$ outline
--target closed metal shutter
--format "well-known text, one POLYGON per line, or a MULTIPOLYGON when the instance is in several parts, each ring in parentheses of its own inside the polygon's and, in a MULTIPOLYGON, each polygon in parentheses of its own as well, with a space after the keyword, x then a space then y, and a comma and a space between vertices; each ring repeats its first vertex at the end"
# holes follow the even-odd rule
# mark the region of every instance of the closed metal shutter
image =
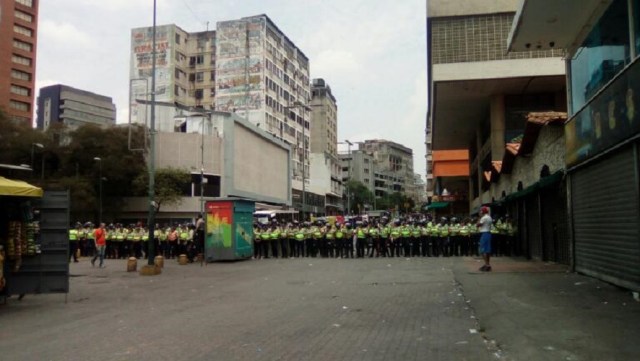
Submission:
POLYGON ((542 251, 540 214, 539 209, 538 194, 534 193, 533 195, 527 197, 525 201, 527 230, 527 240, 528 248, 527 257, 540 260, 542 259, 542 251))
POLYGON ((570 264, 570 238, 568 228, 566 193, 565 183, 563 182, 544 189, 540 191, 542 210, 542 237, 543 241, 542 260, 566 264, 570 264))
POLYGON ((640 289, 640 258, 639 203, 637 191, 639 181, 636 177, 634 151, 631 146, 571 174, 572 207, 574 228, 575 256, 576 271, 584 273, 630 289, 640 289))

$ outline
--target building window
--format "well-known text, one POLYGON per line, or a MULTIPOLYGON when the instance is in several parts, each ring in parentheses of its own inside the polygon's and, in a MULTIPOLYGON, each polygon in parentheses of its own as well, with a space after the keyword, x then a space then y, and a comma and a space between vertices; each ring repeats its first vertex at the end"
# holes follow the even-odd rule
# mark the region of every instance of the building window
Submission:
POLYGON ((12 84, 10 88, 11 93, 23 96, 29 96, 30 94, 30 89, 25 87, 14 85, 12 84))
POLYGON ((215 73, 216 72, 212 71, 210 73, 210 81, 215 81, 215 73))
POLYGON ((570 61, 571 78, 572 111, 575 115, 595 94, 630 62, 630 50, 628 10, 626 1, 615 1, 598 21, 570 61))
POLYGON ((21 10, 16 10, 15 13, 15 17, 22 20, 30 23, 33 22, 33 16, 24 12, 20 11, 21 10))
POLYGON ((33 61, 29 58, 24 57, 14 54, 12 54, 12 62, 23 65, 30 66, 31 66, 32 62, 33 61))
POLYGON ((204 73, 202 72, 197 72, 196 75, 196 81, 199 82, 203 82, 204 80, 204 73))
POLYGON ((180 44, 180 34, 176 33, 175 36, 175 42, 176 44, 180 44))
POLYGON ((17 70, 13 69, 11 71, 11 77, 15 79, 27 81, 30 81, 31 79, 31 74, 17 70))
POLYGON ((179 97, 180 95, 180 89, 178 85, 175 85, 174 88, 174 92, 175 96, 179 97))
POLYGON ((16 0, 16 3, 20 4, 24 6, 31 7, 33 7, 33 0, 16 0))
POLYGON ((195 99, 202 99, 203 97, 203 89, 196 89, 195 92, 195 99))
POLYGON ((204 64, 204 57, 203 55, 200 55, 196 56, 196 64, 200 65, 203 64, 204 64))
POLYGON ((10 106, 13 110, 14 109, 21 111, 29 111, 30 106, 28 103, 11 100, 10 102, 10 106))
POLYGON ((13 42, 14 47, 16 48, 30 52, 33 50, 33 45, 29 43, 14 39, 13 42))
POLYGON ((33 33, 34 32, 30 29, 19 25, 14 25, 13 30, 14 28, 14 32, 30 37, 32 37, 33 33))

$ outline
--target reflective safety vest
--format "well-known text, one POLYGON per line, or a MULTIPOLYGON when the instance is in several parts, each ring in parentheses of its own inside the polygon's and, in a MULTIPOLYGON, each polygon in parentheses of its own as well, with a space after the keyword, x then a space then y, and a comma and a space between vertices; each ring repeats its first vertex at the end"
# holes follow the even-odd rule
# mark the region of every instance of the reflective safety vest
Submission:
POLYGON ((161 241, 165 241, 167 238, 167 233, 163 231, 157 231, 159 232, 158 237, 159 240, 161 241))
POLYGON ((456 224, 450 227, 450 232, 452 236, 456 236, 458 235, 460 230, 460 226, 456 224))
POLYGON ((399 237, 401 233, 400 232, 399 227, 394 227, 391 231, 391 235, 394 239, 395 238, 399 237))
POLYGON ((301 229, 299 229, 295 234, 295 239, 298 241, 303 241, 305 237, 304 231, 301 229))
POLYGON ((420 229, 419 227, 414 227, 411 233, 413 238, 419 238, 421 234, 420 229))
POLYGON ((265 232, 261 232, 260 235, 261 239, 266 241, 270 239, 271 237, 270 233, 267 231, 263 231, 265 232))
POLYGON ((470 227, 465 225, 460 228, 460 235, 463 236, 469 236, 470 232, 470 227))
POLYGON ((326 239, 331 239, 331 240, 335 238, 335 230, 331 230, 327 231, 326 235, 326 239))
POLYGON ((374 238, 378 238, 379 236, 379 230, 375 228, 371 228, 369 231, 369 234, 374 238))
POLYGON ((449 236, 449 227, 446 225, 442 225, 441 227, 440 225, 439 232, 441 237, 445 237, 449 236))
POLYGON ((185 241, 189 238, 189 233, 185 231, 181 231, 179 235, 180 240, 185 241))
POLYGON ((147 242, 149 239, 148 232, 145 232, 142 236, 142 240, 143 242, 147 242))
POLYGON ((116 230, 116 240, 120 242, 124 240, 124 234, 122 230, 116 230))
POLYGON ((336 239, 340 239, 344 238, 344 234, 345 235, 343 231, 341 230, 337 230, 339 231, 336 231, 335 235, 336 239))
POLYGON ((70 229, 69 232, 69 241, 74 242, 78 240, 78 230, 74 229, 70 229))
POLYGON ((357 231, 357 238, 362 239, 364 239, 366 236, 365 230, 361 228, 358 228, 357 231))
POLYGON ((388 238, 390 233, 390 231, 389 227, 383 227, 380 232, 380 236, 383 238, 388 238))
POLYGON ((402 227, 401 232, 402 237, 408 237, 411 233, 410 229, 408 228, 410 227, 402 227))
POLYGON ((139 232, 138 231, 134 231, 133 234, 133 241, 135 242, 139 242, 141 240, 141 236, 139 232))

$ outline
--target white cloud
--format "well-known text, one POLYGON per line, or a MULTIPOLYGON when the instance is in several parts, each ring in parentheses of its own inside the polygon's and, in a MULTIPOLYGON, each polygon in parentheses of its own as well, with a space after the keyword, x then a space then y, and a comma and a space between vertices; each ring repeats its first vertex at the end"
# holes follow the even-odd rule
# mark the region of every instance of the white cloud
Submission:
POLYGON ((40 44, 45 43, 51 47, 58 47, 73 48, 77 49, 82 48, 86 49, 93 47, 93 42, 89 34, 80 30, 70 23, 62 23, 51 20, 44 20, 39 23, 38 35, 40 44))

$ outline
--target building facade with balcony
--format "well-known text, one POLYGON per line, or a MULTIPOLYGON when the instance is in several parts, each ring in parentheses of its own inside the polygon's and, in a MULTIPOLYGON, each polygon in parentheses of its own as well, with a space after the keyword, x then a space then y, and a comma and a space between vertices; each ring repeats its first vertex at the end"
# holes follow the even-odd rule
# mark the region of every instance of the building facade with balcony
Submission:
POLYGON ((566 184, 572 263, 575 270, 635 291, 640 291, 640 268, 637 263, 640 256, 640 162, 640 114, 636 110, 640 104, 640 0, 571 0, 559 2, 549 0, 521 1, 511 29, 508 45, 511 53, 518 54, 530 48, 560 48, 566 51, 568 119, 564 125, 564 165, 566 169, 566 184))
MULTIPOLYGON (((234 113, 290 145, 293 150, 291 180, 294 202, 302 207, 302 193, 307 193, 310 181, 310 114, 308 104, 311 97, 309 75, 309 59, 276 25, 266 14, 219 22, 215 31, 189 33, 175 25, 156 26, 156 101, 164 106, 156 106, 156 129, 163 132, 185 131, 185 116, 176 104, 183 108, 194 108, 234 113)), ((149 105, 138 103, 137 99, 149 100, 151 82, 153 27, 132 29, 131 40, 130 95, 130 114, 132 122, 145 123, 149 121, 149 105)), ((309 197, 314 200, 325 195, 309 193, 309 197)))
POLYGON ((31 125, 33 121, 34 102, 36 90, 35 86, 39 0, 0 0, 0 109, 11 119, 26 123, 31 125))
POLYGON ((434 151, 467 151, 469 155, 468 189, 460 189, 460 196, 468 201, 469 212, 475 212, 481 205, 493 202, 490 191, 490 184, 483 179, 484 172, 491 170, 493 161, 499 161, 504 157, 505 145, 522 134, 526 121, 526 114, 532 111, 564 111, 566 107, 565 67, 561 57, 563 53, 562 49, 539 49, 535 46, 522 53, 507 53, 507 41, 510 29, 517 10, 518 0, 507 0, 486 2, 481 0, 461 1, 429 0, 427 22, 428 54, 429 106, 426 126, 427 162, 427 190, 430 192, 459 187, 460 178, 434 177, 434 151))

